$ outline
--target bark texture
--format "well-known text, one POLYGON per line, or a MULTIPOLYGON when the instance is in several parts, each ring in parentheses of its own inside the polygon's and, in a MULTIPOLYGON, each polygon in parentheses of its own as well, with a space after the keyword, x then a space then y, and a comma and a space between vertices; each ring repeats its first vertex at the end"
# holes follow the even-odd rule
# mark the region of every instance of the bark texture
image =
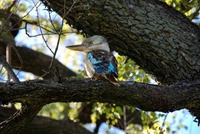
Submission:
POLYGON ((42 107, 43 106, 42 103, 35 105, 33 101, 32 104, 28 105, 28 104, 25 105, 23 104, 21 109, 18 111, 17 111, 11 116, 7 119, 1 122, 0 123, 0 133, 4 134, 21 133, 23 129, 29 125, 29 124, 40 110, 42 107))
POLYGON ((163 84, 169 84, 188 79, 192 80, 200 78, 200 32, 199 28, 188 19, 181 13, 170 7, 164 3, 157 0, 126 0, 122 1, 118 0, 113 1, 107 0, 100 1, 98 0, 88 0, 66 1, 62 0, 58 1, 50 0, 46 0, 45 4, 62 16, 64 16, 68 23, 78 30, 82 30, 85 34, 90 36, 96 34, 105 36, 108 40, 111 48, 122 54, 127 56, 134 60, 138 65, 148 73, 152 74, 163 84), (66 16, 64 13, 69 10, 71 11, 66 16))
POLYGON ((200 32, 199 28, 178 11, 157 0, 117 0, 113 1, 107 0, 76 0, 72 1, 60 0, 41 0, 44 4, 55 11, 66 19, 68 23, 78 30, 82 30, 87 37, 96 34, 105 36, 109 42, 111 48, 122 54, 127 56, 135 61, 143 69, 147 72, 154 75, 163 85, 171 85, 169 86, 160 86, 131 82, 121 82, 119 89, 110 84, 102 81, 93 81, 86 79, 71 79, 63 80, 58 82, 54 81, 41 80, 29 81, 18 83, 0 83, 0 103, 17 102, 21 102, 24 106, 18 116, 13 116, 0 124, 1 131, 12 133, 8 128, 14 127, 19 133, 23 127, 27 126, 30 121, 36 114, 39 108, 43 105, 53 102, 88 102, 101 102, 114 103, 120 105, 128 105, 135 106, 148 111, 158 111, 167 112, 185 108, 189 109, 198 118, 200 118, 200 44, 200 32), (35 105, 29 109, 29 104, 40 104, 39 106, 35 105), (26 118, 28 114, 32 118, 26 119, 26 118), (21 123, 21 127, 16 125, 21 123))
POLYGON ((93 81, 89 79, 68 79, 64 80, 60 83, 54 81, 40 80, 27 81, 25 82, 4 84, 6 83, 0 83, 0 102, 6 103, 9 102, 18 102, 30 104, 37 102, 37 103, 46 104, 54 102, 99 102, 114 103, 120 105, 128 105, 138 107, 144 110, 149 111, 158 111, 167 112, 177 110, 184 108, 191 110, 195 109, 199 110, 200 106, 200 80, 194 81, 186 81, 176 84, 169 86, 162 86, 146 84, 142 83, 130 82, 121 82, 119 87, 114 86, 108 82, 103 81, 99 80, 97 81, 93 81))
MULTIPOLYGON (((14 37, 18 34, 19 29, 22 23, 22 19, 16 14, 14 14, 5 8, 0 10, 1 14, 0 15, 0 26, 2 26, 0 40, 0 63, 4 66, 14 82, 18 82, 18 79, 13 72, 12 68, 29 72, 42 77, 48 79, 53 77, 59 79, 61 75, 63 77, 69 77, 77 75, 59 62, 56 58, 54 61, 53 67, 49 69, 49 67, 52 57, 46 55, 40 52, 35 51, 26 47, 20 47, 15 45, 14 37), (9 58, 4 55, 9 55, 6 47, 10 47, 9 58), (9 59, 9 64, 6 62, 5 57, 9 59)), ((86 130, 76 123, 69 121, 53 121, 55 120, 45 118, 33 119, 44 104, 43 103, 35 104, 37 101, 29 103, 23 103, 22 108, 18 111, 14 110, 14 112, 10 112, 8 108, 6 111, 0 107, 0 134, 14 134, 22 132, 25 133, 64 133, 69 134, 67 133, 73 134, 80 133, 89 134, 90 132, 86 130), (27 127, 32 120, 34 122, 28 127, 27 127), (25 129, 23 132, 24 127, 25 129)), ((13 1, 12 6, 14 5, 16 1, 13 1)))
POLYGON ((37 112, 38 108, 46 104, 53 102, 99 102, 114 103, 120 105, 126 105, 138 107, 144 110, 149 111, 158 111, 167 112, 181 109, 186 108, 192 112, 198 118, 200 117, 199 113, 200 109, 200 81, 185 81, 169 86, 162 86, 146 84, 142 83, 130 82, 121 82, 120 84, 121 86, 117 88, 108 82, 102 81, 93 81, 89 79, 67 79, 59 82, 52 81, 48 80, 36 80, 17 83, 0 83, 0 102, 4 104, 8 102, 19 102, 25 105, 25 110, 21 109, 23 112, 17 112, 18 116, 15 114, 5 121, 0 123, 0 132, 5 133, 14 133, 20 131, 27 125, 37 112), (30 109, 26 107, 27 106, 31 106, 30 109))
MULTIPOLYGON (((23 134, 59 134, 90 134, 92 133, 88 131, 82 127, 78 124, 70 121, 71 120, 56 120, 45 117, 40 116, 36 116, 30 124, 30 125, 25 128, 22 133, 23 134)), ((16 112, 16 109, 12 108, 0 107, 0 122, 6 120, 8 117, 16 112)))

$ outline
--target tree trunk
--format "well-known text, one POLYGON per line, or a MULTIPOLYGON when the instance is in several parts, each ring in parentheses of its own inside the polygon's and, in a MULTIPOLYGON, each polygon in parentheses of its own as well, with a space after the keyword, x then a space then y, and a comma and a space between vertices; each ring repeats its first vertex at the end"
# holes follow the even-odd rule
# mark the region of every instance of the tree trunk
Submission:
POLYGON ((130 0, 118 1, 102 0, 104 1, 94 0, 62 1, 46 0, 45 4, 62 16, 64 16, 68 23, 78 30, 82 30, 87 35, 92 35, 96 34, 105 36, 107 38, 112 49, 131 58, 143 69, 148 73, 152 74, 163 84, 172 84, 187 79, 192 80, 200 78, 200 32, 199 28, 182 14, 159 0, 130 0), (64 11, 64 10, 70 11, 66 15, 64 11))
MULTIPOLYGON (((67 20, 67 22, 75 28, 82 31, 88 36, 96 34, 105 36, 109 42, 111 48, 123 55, 125 55, 132 59, 143 69, 148 73, 152 74, 164 85, 171 85, 169 86, 161 86, 151 85, 133 82, 121 82, 119 89, 106 82, 77 79, 69 79, 57 82, 53 81, 38 80, 19 83, 0 83, 0 103, 15 102, 20 102, 23 104, 47 104, 53 102, 88 102, 100 102, 115 103, 121 105, 129 105, 138 107, 144 110, 153 111, 160 111, 167 112, 185 108, 189 109, 198 118, 200 118, 200 70, 200 32, 199 28, 179 12, 163 3, 158 0, 132 0, 116 1, 105 0, 101 1, 97 0, 85 0, 65 1, 46 0, 42 1, 49 9, 51 8, 67 20)), ((27 124, 24 124, 24 113, 12 119, 8 125, 3 121, 0 126, 11 128, 14 124, 14 130, 21 130, 20 125, 26 126, 37 112, 38 108, 36 106, 36 111, 27 109, 31 118, 26 120, 27 124), (17 123, 15 122, 17 118, 17 123)))

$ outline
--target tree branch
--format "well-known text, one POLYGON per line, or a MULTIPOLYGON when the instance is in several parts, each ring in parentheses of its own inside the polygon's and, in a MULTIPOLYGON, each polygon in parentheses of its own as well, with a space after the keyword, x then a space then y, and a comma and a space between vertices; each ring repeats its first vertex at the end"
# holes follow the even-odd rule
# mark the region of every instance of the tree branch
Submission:
MULTIPOLYGON (((27 72, 30 72, 38 76, 41 76, 45 74, 44 70, 47 71, 48 71, 49 65, 51 61, 52 57, 46 55, 40 52, 35 51, 29 48, 25 47, 16 46, 16 49, 21 56, 23 63, 23 65, 21 65, 20 60, 16 57, 18 57, 14 51, 12 51, 12 67, 16 69, 20 69, 27 72), (30 61, 31 59, 31 63, 30 61)), ((76 74, 61 63, 56 59, 55 58, 54 65, 56 67, 58 67, 59 72, 62 76, 63 77, 68 77, 75 76, 76 74)), ((0 46, 0 50, 5 56, 6 50, 6 45, 2 43, 0 46)), ((53 77, 49 74, 47 75, 46 75, 43 77, 47 79, 53 77)))
POLYGON ((30 105, 32 106, 27 105, 23 105, 21 109, 13 114, 13 115, 9 117, 9 118, 2 122, 0 122, 0 133, 7 134, 12 134, 21 133, 24 128, 29 125, 29 124, 35 116, 40 110, 42 107, 42 105, 40 104, 36 105, 30 105))
POLYGON ((93 81, 89 79, 65 79, 62 83, 58 83, 54 81, 40 80, 29 81, 17 83, 7 83, 9 84, 1 83, 0 86, 0 103, 14 102, 29 103, 36 102, 45 104, 53 102, 88 102, 86 101, 95 102, 100 102, 113 103, 121 105, 128 105, 137 107, 147 111, 158 111, 167 112, 185 108, 195 112, 193 113, 196 115, 200 114, 200 113, 195 113, 200 107, 200 80, 194 81, 184 81, 178 84, 170 86, 162 86, 146 84, 142 83, 130 82, 121 82, 120 85, 122 85, 118 88, 105 81, 93 81))
POLYGON ((10 76, 14 82, 19 82, 19 80, 15 74, 10 66, 7 62, 4 56, 1 51, 0 49, 0 62, 5 68, 10 76))
POLYGON ((21 133, 21 132, 25 127, 29 125, 29 124, 36 115, 40 110, 42 108, 43 104, 32 105, 35 104, 33 103, 30 105, 22 105, 22 108, 18 111, 14 113, 14 114, 4 121, 2 122, 0 122, 0 133, 7 134, 12 134, 21 133))
POLYGON ((200 79, 200 50, 199 46, 200 42, 199 38, 200 36, 200 29, 183 14, 164 3, 159 0, 132 0, 114 1, 106 0, 102 1, 96 0, 77 0, 71 11, 70 8, 74 1, 66 1, 44 0, 46 1, 40 0, 49 8, 51 8, 61 16, 65 15, 64 14, 63 6, 70 12, 65 18, 69 24, 78 30, 82 30, 86 35, 91 36, 96 34, 105 36, 108 40, 111 48, 122 54, 127 56, 134 60, 140 67, 148 73, 153 75, 163 84, 171 84, 188 79, 200 79))
MULTIPOLYGON (((81 126, 80 125, 69 120, 56 120, 45 117, 40 116, 36 116, 30 124, 24 129, 22 133, 25 134, 54 134, 58 133, 67 134, 92 134, 87 130, 85 129, 81 126)), ((12 108, 0 107, 0 122, 5 120, 11 115, 16 112, 16 109, 12 108)), ((15 130, 14 132, 16 133, 15 130)), ((13 132, 13 129, 12 130, 13 132)))

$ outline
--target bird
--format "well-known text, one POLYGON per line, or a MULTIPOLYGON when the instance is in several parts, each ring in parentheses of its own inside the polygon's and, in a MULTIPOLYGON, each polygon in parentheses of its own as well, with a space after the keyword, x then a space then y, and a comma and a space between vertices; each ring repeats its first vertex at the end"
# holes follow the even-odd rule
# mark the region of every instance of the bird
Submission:
POLYGON ((104 37, 100 35, 95 35, 84 39, 82 43, 78 45, 74 45, 66 46, 66 48, 77 51, 80 51, 84 53, 85 54, 84 61, 85 64, 84 64, 87 75, 91 78, 94 78, 95 80, 100 79, 105 79, 112 83, 114 85, 119 87, 120 86, 118 82, 117 83, 116 78, 118 78, 118 69, 117 65, 118 65, 116 58, 114 56, 110 51, 109 45, 104 37))

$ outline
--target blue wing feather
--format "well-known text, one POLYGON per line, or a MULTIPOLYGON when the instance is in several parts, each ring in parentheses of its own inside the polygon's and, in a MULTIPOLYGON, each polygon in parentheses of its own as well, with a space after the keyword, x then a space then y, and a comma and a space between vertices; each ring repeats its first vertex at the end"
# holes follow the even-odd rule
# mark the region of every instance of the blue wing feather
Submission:
POLYGON ((88 60, 90 61, 94 68, 96 74, 99 74, 106 75, 106 76, 111 74, 112 75, 117 78, 118 77, 117 62, 113 54, 104 50, 95 50, 90 52, 89 52, 87 56, 88 60))

